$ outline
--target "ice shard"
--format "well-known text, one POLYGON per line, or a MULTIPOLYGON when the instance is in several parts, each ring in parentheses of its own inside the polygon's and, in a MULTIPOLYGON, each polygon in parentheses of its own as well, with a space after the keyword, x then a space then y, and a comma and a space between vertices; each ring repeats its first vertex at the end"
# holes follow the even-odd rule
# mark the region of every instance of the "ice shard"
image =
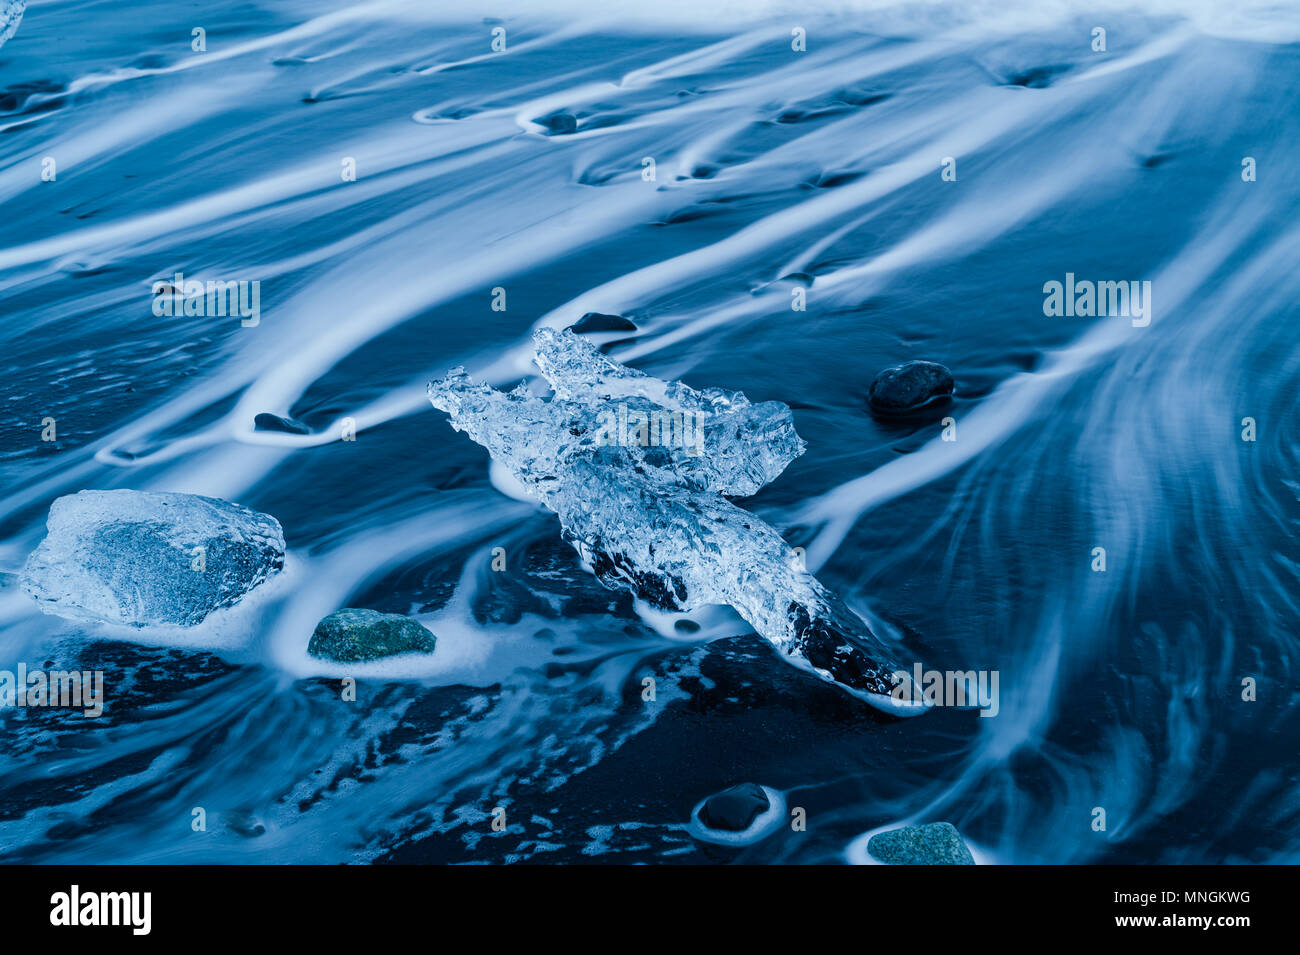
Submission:
POLYGON ((47 522, 47 536, 28 558, 19 580, 43 611, 60 616, 141 627, 156 624, 194 626, 215 610, 233 605, 283 566, 285 544, 280 524, 274 518, 223 500, 182 493, 86 490, 54 500, 47 522))
POLYGON ((544 328, 534 334, 535 361, 557 399, 575 402, 587 409, 597 408, 597 422, 612 425, 621 438, 629 438, 628 421, 645 420, 648 431, 648 441, 622 440, 635 464, 687 485, 732 496, 749 496, 778 477, 789 463, 804 452, 805 445, 796 433, 790 408, 776 401, 753 404, 741 393, 711 388, 697 391, 678 381, 665 382, 617 363, 575 334, 544 328), (663 424, 681 421, 690 441, 663 440, 663 424), (658 442, 653 440, 655 422, 660 423, 658 442))
POLYGON ((26 8, 25 0, 0 0, 0 48, 16 33, 22 19, 26 8))
POLYGON ((804 450, 789 409, 776 401, 751 404, 743 394, 693 389, 679 382, 665 382, 621 366, 572 333, 541 329, 534 336, 536 363, 555 392, 551 399, 538 398, 522 385, 507 393, 473 381, 460 368, 428 386, 430 402, 450 415, 451 424, 483 446, 560 519, 562 533, 606 587, 626 589, 661 609, 689 611, 710 604, 730 605, 790 661, 891 712, 900 708, 891 698, 900 668, 871 630, 808 572, 795 552, 774 529, 726 497, 749 495, 774 479, 804 450), (689 416, 702 441, 665 442, 663 423, 676 415, 689 416), (641 424, 659 420, 659 430, 641 424))

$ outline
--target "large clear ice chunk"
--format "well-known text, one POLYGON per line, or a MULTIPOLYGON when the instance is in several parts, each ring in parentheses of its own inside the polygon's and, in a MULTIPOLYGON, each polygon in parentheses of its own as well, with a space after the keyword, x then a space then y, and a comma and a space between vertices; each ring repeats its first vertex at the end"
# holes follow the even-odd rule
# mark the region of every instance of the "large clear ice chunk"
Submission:
POLYGON ((790 409, 777 402, 750 403, 743 394, 694 390, 679 382, 665 382, 621 366, 572 333, 541 329, 535 334, 536 362, 555 392, 550 400, 534 396, 522 385, 507 393, 473 381, 460 369, 429 385, 430 402, 450 415, 452 425, 483 446, 561 520, 562 533, 605 585, 630 591, 661 609, 688 611, 711 604, 730 605, 791 662, 892 711, 897 708, 889 698, 901 669, 866 625, 807 572, 797 554, 773 528, 726 498, 748 495, 775 479, 805 446, 794 430, 790 409), (665 425, 676 414, 692 423, 679 431, 665 425), (636 411, 660 427, 642 428, 636 411))
POLYGON ((231 606, 283 567, 285 544, 281 525, 272 517, 223 500, 184 493, 88 490, 55 499, 47 520, 47 536, 28 558, 19 580, 43 611, 65 617, 141 627, 159 624, 194 626, 216 609, 231 606))

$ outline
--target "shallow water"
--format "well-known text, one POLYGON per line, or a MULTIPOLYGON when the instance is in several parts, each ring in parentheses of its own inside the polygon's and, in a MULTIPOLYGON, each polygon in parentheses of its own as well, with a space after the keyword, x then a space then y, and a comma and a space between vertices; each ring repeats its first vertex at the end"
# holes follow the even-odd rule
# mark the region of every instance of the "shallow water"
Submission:
POLYGON ((501 7, 500 22, 394 5, 258 2, 190 12, 169 4, 35 3, 0 53, 0 629, 0 665, 104 670, 108 705, 99 720, 56 709, 2 711, 0 854, 16 861, 838 861, 863 832, 912 821, 952 821, 987 862, 1294 862, 1300 850, 1293 662, 1298 631, 1299 187, 1290 171, 1300 115, 1300 13, 1292 6, 1199 6, 1192 13, 931 4, 688 18, 689 3, 634 24, 628 12, 501 7), (897 721, 788 666, 723 609, 679 627, 587 576, 549 513, 498 491, 485 455, 424 400, 425 381, 457 365, 502 386, 528 375, 532 328, 568 325, 589 310, 629 315, 640 331, 607 335, 611 355, 656 375, 788 402, 809 451, 745 506, 773 524, 904 659, 940 669, 999 672, 998 716, 952 707, 897 721), (90 628, 38 613, 14 581, 57 495, 113 486, 220 495, 279 518, 291 552, 284 575, 196 630, 90 628), (344 668, 305 655, 315 622, 341 605, 415 614, 440 637, 434 657, 344 668), (809 823, 740 849, 697 842, 686 829, 695 803, 746 779, 778 789, 809 823), (871 417, 864 398, 877 370, 914 357, 947 363, 957 380, 953 402, 902 422, 871 417), (1151 281, 1150 322, 1044 315, 1044 283, 1079 279, 1151 281), (261 282, 260 319, 154 315, 153 283, 187 278, 261 282), (254 430, 262 411, 302 420, 309 436, 254 430), (358 700, 340 700, 341 676, 358 677, 358 700), (791 50, 793 27, 807 30, 807 52, 791 50))

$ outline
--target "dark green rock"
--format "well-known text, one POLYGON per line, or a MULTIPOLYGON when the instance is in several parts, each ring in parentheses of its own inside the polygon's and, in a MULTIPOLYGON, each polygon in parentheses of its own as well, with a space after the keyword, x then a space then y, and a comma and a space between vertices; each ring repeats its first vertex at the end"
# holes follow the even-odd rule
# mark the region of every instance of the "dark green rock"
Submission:
POLYGON ((770 800, 762 786, 752 783, 742 783, 709 797, 699 811, 699 820, 710 829, 740 832, 748 828, 758 816, 770 808, 770 800))
POLYGON ((308 652, 311 656, 342 662, 356 662, 373 660, 398 654, 414 652, 432 653, 435 649, 436 639, 433 633, 411 618, 395 614, 386 614, 367 609, 345 608, 330 614, 318 623, 309 643, 308 652))
POLYGON ((920 826, 906 827, 876 834, 869 841, 867 847, 869 854, 885 864, 906 865, 974 865, 974 859, 957 829, 949 823, 941 822, 920 826))
POLYGON ((952 375, 946 367, 940 364, 924 361, 911 361, 884 370, 874 379, 869 392, 869 404, 874 411, 885 414, 901 414, 918 408, 932 401, 952 394, 954 387, 952 375))

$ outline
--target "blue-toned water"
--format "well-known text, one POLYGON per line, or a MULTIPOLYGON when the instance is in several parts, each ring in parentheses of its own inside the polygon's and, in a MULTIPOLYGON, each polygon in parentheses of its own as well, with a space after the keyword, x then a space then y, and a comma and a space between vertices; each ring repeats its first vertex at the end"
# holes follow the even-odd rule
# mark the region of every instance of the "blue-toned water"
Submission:
POLYGON ((986 862, 1267 862, 1300 856, 1297 709, 1300 352, 1299 11, 1293 4, 1144 4, 1145 12, 1059 4, 839 4, 820 13, 724 4, 578 5, 275 2, 187 5, 33 1, 0 59, 0 667, 103 670, 108 704, 98 720, 57 708, 0 711, 0 860, 53 862, 445 861, 820 862, 857 858, 854 839, 885 825, 950 820, 986 862), (695 628, 647 612, 586 574, 550 512, 506 494, 486 455, 425 400, 425 382, 458 365, 501 387, 529 375, 533 328, 567 325, 589 311, 628 315, 639 331, 606 335, 611 356, 655 375, 789 403, 808 452, 744 505, 806 550, 809 565, 907 662, 999 673, 998 715, 939 706, 917 719, 897 720, 788 665, 729 611, 698 614, 695 628), (98 628, 40 613, 15 581, 54 498, 86 488, 183 491, 230 499, 278 518, 290 549, 283 574, 195 630, 98 628), (357 700, 341 699, 340 669, 305 654, 316 621, 343 605, 414 615, 439 636, 433 657, 356 666, 357 700), (686 831, 693 805, 743 780, 770 786, 808 818, 744 849, 711 846, 686 831), (866 391, 878 370, 911 358, 944 362, 957 379, 952 403, 895 423, 869 414, 866 391), (155 315, 155 282, 188 279, 261 283, 257 317, 155 315), (1147 317, 1045 315, 1045 283, 1150 281, 1147 317), (260 412, 297 418, 310 435, 254 429, 260 412))

